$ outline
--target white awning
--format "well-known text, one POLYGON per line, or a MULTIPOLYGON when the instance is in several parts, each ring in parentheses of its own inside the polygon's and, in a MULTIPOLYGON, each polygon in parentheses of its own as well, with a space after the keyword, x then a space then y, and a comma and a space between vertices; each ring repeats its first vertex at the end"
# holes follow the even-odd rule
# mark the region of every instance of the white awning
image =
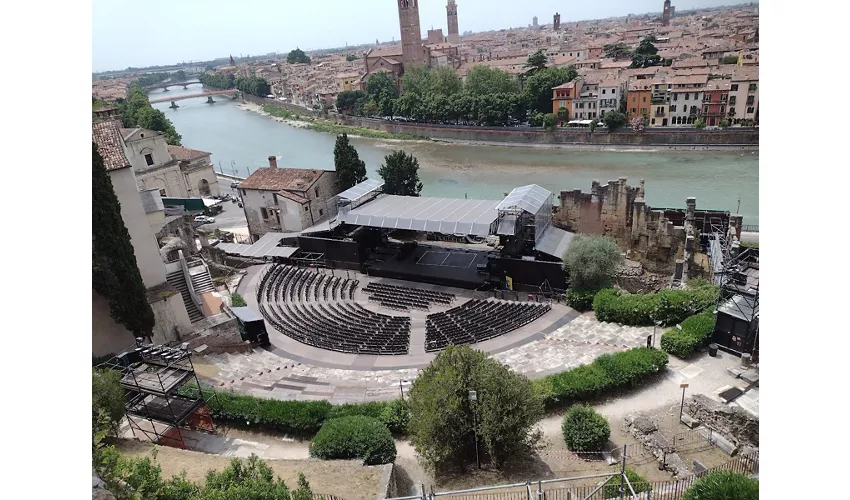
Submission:
POLYGON ((482 236, 490 235, 492 226, 497 217, 496 207, 499 202, 491 200, 476 200, 388 195, 361 206, 345 214, 344 223, 363 226, 454 234, 482 236))
POLYGON ((207 198, 202 198, 203 204, 204 202, 205 207, 209 207, 217 205, 222 203, 223 201, 224 200, 219 200, 207 198))

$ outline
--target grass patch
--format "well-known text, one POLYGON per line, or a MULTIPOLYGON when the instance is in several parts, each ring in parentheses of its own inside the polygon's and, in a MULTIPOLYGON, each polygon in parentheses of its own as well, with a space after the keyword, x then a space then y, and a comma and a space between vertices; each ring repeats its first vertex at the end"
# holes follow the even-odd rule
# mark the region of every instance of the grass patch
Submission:
POLYGON ((418 135, 408 134, 393 133, 345 125, 342 125, 329 122, 316 120, 308 128, 313 131, 327 133, 337 135, 344 133, 349 135, 375 139, 417 140, 431 140, 427 137, 418 135))

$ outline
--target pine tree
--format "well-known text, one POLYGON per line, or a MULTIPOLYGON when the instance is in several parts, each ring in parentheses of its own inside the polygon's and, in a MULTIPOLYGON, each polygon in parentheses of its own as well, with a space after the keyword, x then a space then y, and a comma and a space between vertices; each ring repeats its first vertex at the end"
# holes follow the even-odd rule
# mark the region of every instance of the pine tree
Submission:
POLYGON ((356 150, 350 143, 346 134, 344 134, 337 136, 334 151, 334 162, 337 175, 337 180, 338 186, 341 191, 348 189, 357 184, 366 180, 366 173, 365 162, 359 159, 359 156, 356 150))
POLYGON ((154 314, 146 296, 146 290, 139 271, 128 231, 121 217, 120 205, 96 144, 93 142, 92 224, 93 228, 92 263, 94 290, 109 300, 110 306, 110 314, 115 321, 123 325, 137 337, 149 337, 155 324, 154 314))
POLYGON ((409 155, 402 151, 396 151, 385 157, 385 164, 381 166, 378 172, 384 181, 384 193, 394 195, 419 196, 423 186, 419 179, 418 174, 419 165, 417 160, 413 155, 409 155))

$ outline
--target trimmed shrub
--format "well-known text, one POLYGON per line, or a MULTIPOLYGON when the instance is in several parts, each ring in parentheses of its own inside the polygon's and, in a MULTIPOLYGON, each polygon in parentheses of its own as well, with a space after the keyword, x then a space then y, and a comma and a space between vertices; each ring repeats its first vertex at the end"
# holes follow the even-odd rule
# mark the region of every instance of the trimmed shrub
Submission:
POLYGON ((215 392, 215 396, 207 400, 213 419, 228 421, 241 425, 256 425, 295 435, 311 435, 317 432, 326 420, 331 411, 332 405, 326 401, 287 401, 261 398, 236 394, 228 392, 215 392))
POLYGON ((581 291, 570 289, 567 293, 567 304, 572 308, 582 312, 590 311, 593 307, 593 301, 597 291, 581 291))
POLYGON ((534 381, 535 390, 543 399, 547 407, 552 407, 562 403, 588 399, 619 388, 636 386, 650 376, 664 369, 668 362, 668 354, 655 349, 641 347, 622 352, 603 355, 588 365, 582 365, 574 369, 547 376, 534 381))
POLYGON ((719 470, 711 472, 705 476, 696 480, 693 484, 685 493, 681 500, 719 500, 724 499, 747 500, 759 500, 759 481, 743 474, 726 470, 719 470))
POLYGON ((400 398, 383 404, 383 408, 379 419, 384 423, 393 434, 406 436, 410 419, 410 410, 408 402, 400 398))
MULTIPOLYGON (((630 485, 636 494, 651 491, 651 485, 646 479, 630 468, 626 468, 626 476, 630 485)), ((612 498, 619 498, 620 486, 622 484, 627 497, 631 496, 631 490, 623 483, 621 474, 610 480, 607 485, 603 487, 603 498, 607 499, 612 498)))
POLYGON ((661 338, 661 348, 666 352, 681 358, 686 358, 693 354, 696 350, 704 346, 710 341, 714 328, 715 322, 715 318, 711 310, 692 316, 681 323, 681 330, 677 329, 672 329, 664 333, 661 338))
POLYGON ((568 450, 582 452, 587 451, 600 451, 607 442, 610 436, 610 426, 606 419, 592 408, 587 406, 580 405, 571 407, 563 419, 562 430, 568 450))
POLYGON ((363 459, 365 465, 375 465, 391 463, 396 459, 396 448, 391 434, 387 427, 380 421, 374 418, 363 416, 348 416, 329 420, 323 425, 311 442, 309 448, 311 456, 323 459, 351 459, 358 458, 363 459))
POLYGON ((717 298, 717 287, 710 285, 703 285, 698 287, 681 290, 663 290, 657 293, 645 294, 631 294, 612 289, 606 289, 597 293, 593 302, 593 309, 598 320, 633 326, 652 326, 655 319, 665 326, 674 325, 680 323, 690 316, 698 313, 713 305, 717 298))

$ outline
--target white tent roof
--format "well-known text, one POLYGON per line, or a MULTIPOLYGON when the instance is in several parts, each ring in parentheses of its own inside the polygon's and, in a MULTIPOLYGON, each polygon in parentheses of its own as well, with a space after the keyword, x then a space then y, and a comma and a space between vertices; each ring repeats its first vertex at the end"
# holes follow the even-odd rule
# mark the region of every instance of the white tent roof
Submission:
POLYGON ((532 184, 516 188, 509 193, 507 197, 498 204, 497 210, 507 210, 519 208, 535 215, 552 194, 551 192, 535 184, 532 184))
POLYGON ((345 200, 355 201, 368 194, 384 186, 384 182, 379 180, 366 179, 366 180, 344 191, 338 195, 342 199, 347 199, 345 200))
POLYGON ((537 251, 550 255, 562 260, 564 253, 569 246, 575 233, 568 232, 551 226, 549 226, 544 232, 542 237, 535 247, 537 251))
POLYGON ((354 209, 345 215, 345 222, 352 225, 434 232, 445 234, 459 234, 481 236, 489 235, 491 226, 497 217, 496 207, 499 202, 491 200, 476 200, 388 195, 354 209))

